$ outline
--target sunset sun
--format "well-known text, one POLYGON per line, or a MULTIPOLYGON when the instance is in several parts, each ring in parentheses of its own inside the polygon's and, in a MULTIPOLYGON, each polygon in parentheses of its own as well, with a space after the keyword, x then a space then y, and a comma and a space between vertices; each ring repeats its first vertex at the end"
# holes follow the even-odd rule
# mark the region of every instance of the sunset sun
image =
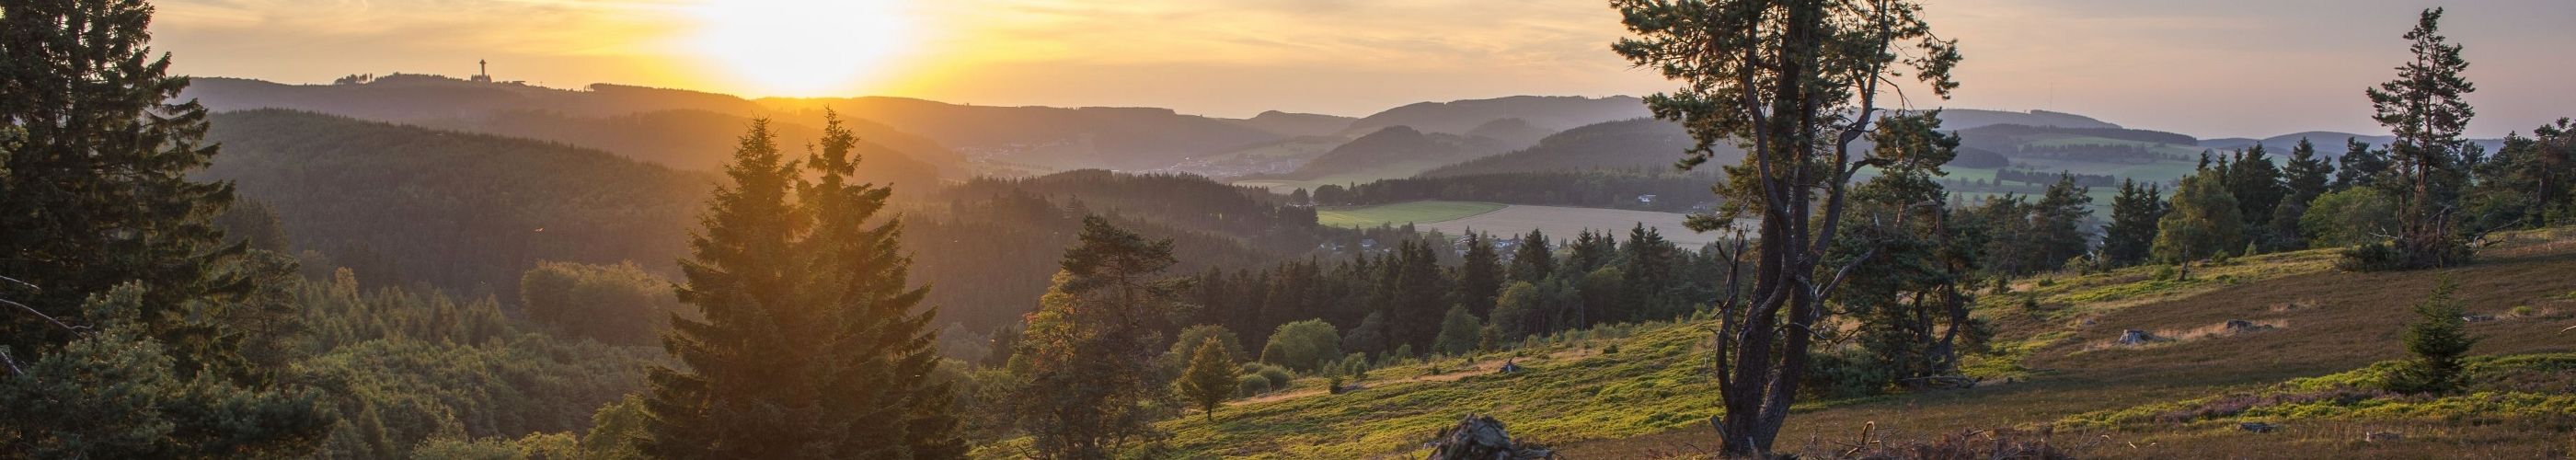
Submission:
POLYGON ((903 14, 898 0, 711 0, 692 7, 690 12, 700 28, 686 42, 689 48, 715 69, 713 73, 737 82, 753 93, 784 96, 816 96, 850 91, 875 76, 911 43, 912 25, 903 14))

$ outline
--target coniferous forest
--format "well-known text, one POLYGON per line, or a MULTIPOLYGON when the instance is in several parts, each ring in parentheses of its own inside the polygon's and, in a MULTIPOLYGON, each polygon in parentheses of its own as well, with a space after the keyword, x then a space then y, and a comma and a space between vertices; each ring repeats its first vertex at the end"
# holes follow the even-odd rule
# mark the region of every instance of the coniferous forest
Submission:
MULTIPOLYGON (((2277 115, 2365 119, 2384 136, 2316 131, 2271 138, 2204 139, 2059 112, 1945 109, 1981 83, 1979 37, 1933 0, 1611 0, 1592 26, 1607 32, 1584 56, 1622 61, 1657 92, 1636 98, 1528 97, 1410 103, 1361 117, 1266 111, 1237 119, 1156 108, 978 105, 896 97, 760 97, 604 83, 573 91, 490 75, 353 74, 323 86, 194 75, 173 62, 248 58, 195 45, 216 6, 137 0, 0 0, 0 4, 0 458, 1439 458, 2566 458, 2576 414, 2576 124, 2525 117, 2527 103, 2480 97, 2480 81, 2523 82, 2468 59, 2547 67, 2451 40, 2463 23, 2498 28, 2496 4, 2405 11, 2410 27, 2370 43, 2389 58, 2336 69, 2385 79, 2346 97, 2369 113, 2277 115)), ((769 14, 846 12, 795 2, 769 14)))

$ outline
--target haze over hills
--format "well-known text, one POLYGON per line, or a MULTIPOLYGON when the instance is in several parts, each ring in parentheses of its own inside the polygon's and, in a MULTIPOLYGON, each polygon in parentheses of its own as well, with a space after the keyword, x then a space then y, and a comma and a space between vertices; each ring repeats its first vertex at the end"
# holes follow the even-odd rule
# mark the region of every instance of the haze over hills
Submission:
POLYGON ((1349 128, 1356 118, 1332 115, 1291 113, 1273 110, 1264 112, 1249 119, 1229 120, 1233 123, 1286 136, 1324 136, 1339 133, 1349 128))
POLYGON ((1416 103, 1387 110, 1352 122, 1348 130, 1365 133, 1393 126, 1409 126, 1421 131, 1464 135, 1484 124, 1504 118, 1518 118, 1541 130, 1558 131, 1601 122, 1651 116, 1639 99, 1631 96, 1596 98, 1573 96, 1512 96, 1503 98, 1416 103))
POLYGON ((1506 149, 1504 141, 1481 137, 1472 137, 1433 132, 1424 132, 1408 126, 1397 125, 1384 128, 1341 145, 1313 159, 1295 171, 1281 177, 1297 179, 1315 179, 1355 173, 1372 173, 1393 177, 1402 177, 1440 166, 1496 153, 1506 149))

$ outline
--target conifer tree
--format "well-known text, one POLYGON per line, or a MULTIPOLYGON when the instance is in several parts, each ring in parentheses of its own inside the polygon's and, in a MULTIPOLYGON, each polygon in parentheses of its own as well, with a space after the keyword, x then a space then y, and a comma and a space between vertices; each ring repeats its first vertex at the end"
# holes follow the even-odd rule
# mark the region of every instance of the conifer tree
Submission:
MULTIPOLYGON (((1944 99, 1958 84, 1949 71, 1961 60, 1955 44, 1933 34, 1917 2, 1902 0, 1719 0, 1705 1, 1613 0, 1631 34, 1611 47, 1623 57, 1679 83, 1680 89, 1644 98, 1657 118, 1684 124, 1696 143, 1676 165, 1688 169, 1712 160, 1720 143, 1745 147, 1742 163, 1727 168, 1726 181, 1712 189, 1725 198, 1719 214, 1691 219, 1691 227, 1702 232, 1729 227, 1737 217, 1755 217, 1759 225, 1749 303, 1718 308, 1737 320, 1715 334, 1719 355, 1713 368, 1724 408, 1710 423, 1719 433, 1723 455, 1767 456, 1794 403, 1809 364, 1813 329, 1843 267, 1826 267, 1818 254, 1837 242, 1853 176, 1865 167, 1893 160, 1852 150, 1884 113, 1881 96, 1900 79, 1913 78, 1944 99)), ((1844 267, 1869 261, 1861 256, 1844 267)))
POLYGON ((1015 393, 1019 428, 1030 434, 1039 457, 1079 459, 1108 458, 1130 446, 1158 435, 1147 403, 1168 394, 1153 361, 1162 342, 1160 333, 1172 318, 1185 279, 1165 279, 1160 273, 1174 265, 1171 240, 1152 240, 1116 226, 1099 216, 1088 216, 1076 245, 1065 252, 1055 283, 1030 318, 1015 359, 1025 362, 1024 387, 1015 393))
POLYGON ((2301 220, 2316 198, 2328 192, 2334 168, 2326 159, 2317 155, 2314 144, 2303 137, 2292 150, 2292 155, 2283 169, 2284 198, 2268 218, 2268 232, 2270 239, 2263 243, 2269 250, 2293 250, 2307 247, 2307 236, 2301 228, 2301 220))
POLYGON ((2496 157, 2482 166, 2485 171, 2478 187, 2488 200, 2505 199, 2522 202, 2521 208, 2507 211, 2515 222, 2494 222, 2487 224, 2495 227, 2518 226, 2546 226, 2568 218, 2571 213, 2576 213, 2576 186, 2576 150, 2576 121, 2563 117, 2554 123, 2535 128, 2530 138, 2510 133, 2496 157))
POLYGON ((2464 307, 2454 296, 2458 285, 2455 280, 2444 278, 2429 298, 2413 307, 2417 320, 2409 325, 2402 337, 2405 348, 2414 356, 2413 360, 2388 378, 2390 390, 2407 393, 2445 392, 2456 389, 2461 385, 2464 371, 2463 357, 2478 340, 2467 333, 2464 307))
POLYGON ((2244 247, 2241 208, 2227 188, 2215 167, 2183 178, 2170 202, 2170 207, 2159 222, 2158 231, 2152 251, 2156 258, 2183 267, 2183 276, 2187 279, 2189 263, 2210 257, 2231 254, 2244 247))
POLYGON ((1462 263, 1457 270, 1457 300, 1466 306, 1473 314, 1488 315, 1506 277, 1498 255, 1493 248, 1492 235, 1470 231, 1464 242, 1467 246, 1462 263))
POLYGON ((2166 204, 2157 185, 2151 184, 2141 187, 2133 181, 2124 179, 2119 192, 2114 199, 2111 222, 2104 229, 2102 252, 2105 261, 2113 266, 2128 266, 2146 262, 2149 258, 2158 230, 2159 223, 2166 211, 2166 204))
POLYGON ((858 140, 829 114, 823 139, 805 162, 788 161, 780 151, 767 121, 757 121, 742 138, 726 171, 733 185, 717 190, 703 219, 706 227, 691 239, 692 256, 680 265, 688 283, 678 291, 682 302, 698 309, 699 319, 674 313, 663 343, 686 367, 653 367, 647 409, 651 436, 639 446, 647 453, 665 458, 776 458, 802 456, 893 458, 960 458, 966 450, 949 409, 953 390, 929 377, 936 362, 930 312, 913 312, 926 290, 907 285, 908 260, 897 247, 898 223, 876 217, 892 190, 882 186, 847 183, 858 159, 852 151, 858 140), (799 166, 813 169, 811 181, 800 178, 799 166))
POLYGON ((1517 248, 1509 271, 1509 281, 1532 283, 1542 282, 1555 272, 1555 262, 1553 252, 1549 246, 1550 243, 1542 230, 1534 229, 1522 238, 1517 248))
POLYGON ((2335 177, 2334 190, 2344 190, 2357 187, 2380 187, 2392 166, 2387 151, 2375 148, 2372 144, 2353 138, 2346 141, 2346 153, 2337 159, 2338 166, 2335 177))
POLYGON ((1180 381, 1176 382, 1177 389, 1183 398, 1199 406, 1210 421, 1214 420, 1213 414, 1216 408, 1235 394, 1240 369, 1227 354, 1225 346, 1218 337, 1210 337, 1197 347, 1180 381))
MULTIPOLYGON (((2400 235, 2393 244, 2395 261, 2363 261, 2364 266, 2383 265, 2398 268, 2430 268, 2465 264, 2469 256, 2460 222, 2459 197, 2469 178, 2465 169, 2472 161, 2471 146, 2462 139, 2463 132, 2475 112, 2465 99, 2476 87, 2460 75, 2469 65, 2460 55, 2462 48, 2439 33, 2442 8, 2424 10, 2415 28, 2406 34, 2412 59, 2398 67, 2398 78, 2366 91, 2376 111, 2374 119, 2391 130, 2396 139, 2390 147, 2393 181, 2385 185, 2400 190, 2400 235)), ((2365 248, 2349 254, 2352 258, 2371 259, 2374 252, 2365 248)))
POLYGON ((14 0, 0 3, 0 129, 0 365, 0 444, 13 455, 72 458, 260 456, 308 456, 332 423, 315 393, 276 382, 275 331, 261 331, 257 323, 297 314, 269 296, 295 265, 229 240, 215 222, 236 200, 231 183, 193 181, 189 176, 209 165, 218 148, 204 142, 208 110, 194 101, 174 101, 191 81, 169 74, 171 57, 149 48, 154 8, 142 1, 14 0))

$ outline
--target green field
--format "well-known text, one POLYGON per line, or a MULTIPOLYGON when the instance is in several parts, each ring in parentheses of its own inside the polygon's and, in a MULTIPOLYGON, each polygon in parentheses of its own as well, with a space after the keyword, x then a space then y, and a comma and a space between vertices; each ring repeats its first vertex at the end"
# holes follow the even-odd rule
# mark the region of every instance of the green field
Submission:
POLYGON ((1325 208, 1318 211, 1318 222, 1324 225, 1351 228, 1369 228, 1384 225, 1425 224, 1460 219, 1503 209, 1506 205, 1493 203, 1450 201, 1417 201, 1411 202, 1371 206, 1325 208))

